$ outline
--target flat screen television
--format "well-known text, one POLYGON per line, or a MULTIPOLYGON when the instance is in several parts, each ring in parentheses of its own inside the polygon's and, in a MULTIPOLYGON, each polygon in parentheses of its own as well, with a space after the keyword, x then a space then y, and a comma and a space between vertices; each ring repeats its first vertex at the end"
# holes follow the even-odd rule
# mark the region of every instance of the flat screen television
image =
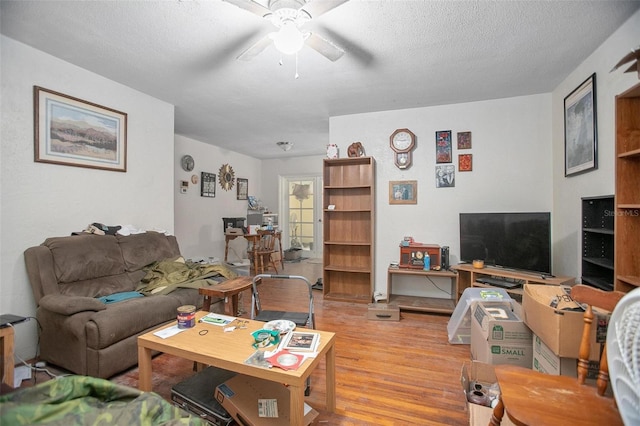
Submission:
POLYGON ((460 260, 465 263, 478 259, 484 260, 485 265, 551 274, 551 225, 549 212, 518 212, 516 213, 460 213, 460 260))

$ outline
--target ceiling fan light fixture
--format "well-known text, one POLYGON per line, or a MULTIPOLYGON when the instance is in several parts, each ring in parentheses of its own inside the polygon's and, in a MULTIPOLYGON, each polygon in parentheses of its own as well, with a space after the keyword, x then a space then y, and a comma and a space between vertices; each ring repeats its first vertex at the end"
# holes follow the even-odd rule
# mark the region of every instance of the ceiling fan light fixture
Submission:
POLYGON ((275 144, 279 147, 284 151, 288 151, 293 147, 293 143, 288 141, 279 141, 275 144))
POLYGON ((278 32, 273 35, 273 42, 278 51, 287 55, 292 55, 300 51, 304 45, 304 36, 297 27, 294 22, 289 21, 284 23, 278 32))

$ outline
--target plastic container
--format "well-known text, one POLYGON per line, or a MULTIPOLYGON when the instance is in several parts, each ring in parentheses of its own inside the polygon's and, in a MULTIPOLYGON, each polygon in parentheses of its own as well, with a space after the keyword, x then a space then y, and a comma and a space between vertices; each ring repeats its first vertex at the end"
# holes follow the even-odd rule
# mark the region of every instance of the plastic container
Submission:
POLYGON ((449 341, 452 344, 471 344, 471 306, 473 302, 478 301, 487 302, 506 303, 510 306, 513 300, 504 289, 498 288, 466 288, 459 300, 447 326, 449 341))

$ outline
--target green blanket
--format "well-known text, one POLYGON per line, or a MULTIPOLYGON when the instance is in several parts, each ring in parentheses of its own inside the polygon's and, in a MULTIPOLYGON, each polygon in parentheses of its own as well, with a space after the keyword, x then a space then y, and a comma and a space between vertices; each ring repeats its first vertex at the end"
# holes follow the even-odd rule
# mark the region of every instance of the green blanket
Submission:
POLYGON ((22 389, 5 395, 0 396, 0 425, 30 425, 41 424, 67 426, 74 425, 182 425, 207 426, 207 422, 180 409, 153 392, 142 392, 130 387, 115 384, 107 380, 85 376, 66 376, 44 382, 36 386, 22 389))
POLYGON ((180 257, 176 259, 171 259, 155 262, 144 269, 147 273, 135 290, 147 296, 159 294, 167 294, 179 287, 196 288, 206 287, 217 284, 221 281, 237 277, 237 273, 233 270, 225 265, 221 264, 204 264, 192 262, 186 262, 180 257))

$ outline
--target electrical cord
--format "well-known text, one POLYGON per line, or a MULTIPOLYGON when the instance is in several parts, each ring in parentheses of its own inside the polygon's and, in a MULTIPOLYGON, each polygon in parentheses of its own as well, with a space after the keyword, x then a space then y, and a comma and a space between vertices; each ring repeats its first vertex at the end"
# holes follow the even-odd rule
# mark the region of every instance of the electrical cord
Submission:
POLYGON ((436 288, 442 292, 448 295, 449 296, 451 296, 451 293, 441 288, 433 281, 431 277, 427 276, 424 278, 427 278, 431 283, 436 288))
MULTIPOLYGON (((18 359, 23 365, 27 367, 31 370, 37 372, 43 372, 47 374, 52 378, 57 378, 60 376, 56 375, 46 368, 42 367, 38 367, 30 364, 28 363, 18 355, 14 353, 14 357, 18 359)), ((15 332, 15 328, 12 323, 7 324, 14 329, 15 332)), ((30 318, 35 318, 33 317, 27 317, 30 318)), ((38 324, 39 326, 39 321, 38 324)), ((36 365, 38 364, 37 362, 36 365)))

